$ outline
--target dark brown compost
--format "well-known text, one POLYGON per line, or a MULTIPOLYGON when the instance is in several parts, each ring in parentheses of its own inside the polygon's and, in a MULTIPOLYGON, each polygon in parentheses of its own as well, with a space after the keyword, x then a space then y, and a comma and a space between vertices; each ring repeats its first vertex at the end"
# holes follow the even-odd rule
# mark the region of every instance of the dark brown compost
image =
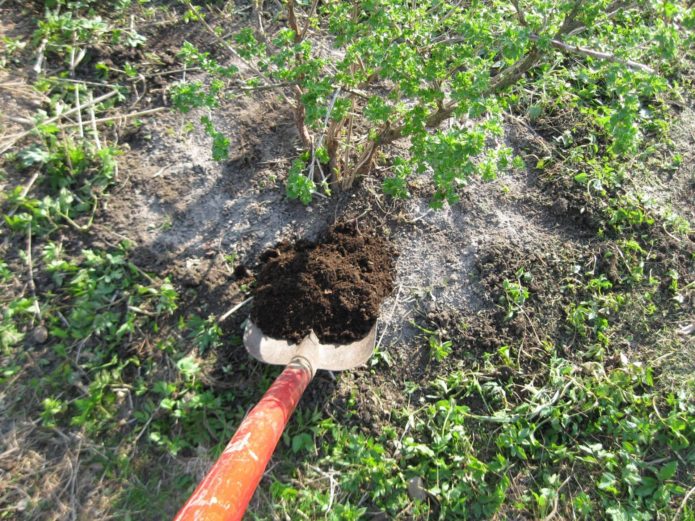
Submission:
POLYGON ((328 229, 317 242, 299 241, 293 243, 283 242, 261 255, 262 267, 258 276, 251 315, 252 319, 267 336, 297 343, 313 329, 322 343, 344 344, 363 338, 370 330, 378 317, 380 305, 393 288, 395 253, 387 238, 349 223, 336 225, 328 229))

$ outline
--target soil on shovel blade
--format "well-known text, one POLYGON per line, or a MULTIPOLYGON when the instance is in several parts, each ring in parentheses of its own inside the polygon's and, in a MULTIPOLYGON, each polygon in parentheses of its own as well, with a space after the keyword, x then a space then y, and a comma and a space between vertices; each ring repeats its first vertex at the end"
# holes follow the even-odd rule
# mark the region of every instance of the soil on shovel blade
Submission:
POLYGON ((369 332, 378 317, 380 305, 386 296, 392 291, 395 259, 395 251, 386 239, 369 230, 360 229, 354 224, 337 224, 327 230, 317 242, 299 241, 295 243, 283 242, 261 254, 262 267, 258 276, 251 314, 252 320, 268 336, 296 343, 302 340, 313 330, 323 344, 345 344, 364 338, 369 332))

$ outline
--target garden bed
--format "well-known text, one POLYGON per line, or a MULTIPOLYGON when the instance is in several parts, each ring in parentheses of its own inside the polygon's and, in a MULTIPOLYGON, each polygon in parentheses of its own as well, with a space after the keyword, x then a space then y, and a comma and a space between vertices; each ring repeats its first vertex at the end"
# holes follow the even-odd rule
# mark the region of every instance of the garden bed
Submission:
MULTIPOLYGON (((434 211, 432 173, 409 177, 405 201, 383 194, 382 182, 394 174, 396 156, 408 157, 409 140, 400 138, 382 149, 371 174, 351 187, 305 205, 286 196, 285 182, 302 147, 293 112, 277 90, 239 83, 240 92, 222 99, 213 113, 202 107, 184 115, 171 110, 171 90, 182 81, 209 82, 205 71, 185 65, 174 47, 182 35, 225 65, 247 70, 248 63, 228 53, 188 8, 158 5, 151 10, 139 5, 111 22, 123 33, 135 28, 147 37, 146 47, 114 46, 108 38, 93 46, 73 75, 58 78, 70 54, 49 53, 43 74, 55 80, 48 86, 33 80, 39 41, 15 51, 0 73, 4 137, 28 128, 39 108, 53 114, 74 104, 74 81, 97 97, 121 88, 125 98, 98 108, 98 134, 93 133, 88 109, 81 124, 64 116, 57 132, 26 137, 1 158, 4 225, 0 251, 3 304, 0 361, 0 515, 18 519, 117 518, 159 519, 172 516, 207 470, 249 407, 257 401, 279 370, 250 359, 241 343, 243 321, 250 317, 269 335, 298 342, 312 327, 323 342, 345 342, 361 337, 377 322, 377 347, 367 366, 337 375, 319 372, 307 390, 251 505, 257 517, 402 519, 511 518, 619 518, 638 511, 653 518, 693 514, 685 496, 693 488, 693 341, 693 200, 695 148, 692 89, 684 88, 684 101, 666 105, 663 135, 651 127, 641 148, 622 160, 611 159, 592 113, 576 91, 519 89, 491 146, 508 146, 523 165, 501 170, 491 182, 474 176, 456 188, 461 201, 434 211), (230 139, 228 160, 212 160, 211 139, 195 121, 205 115, 230 139), (103 148, 118 147, 116 173, 104 168, 95 137, 103 148), (90 159, 75 176, 65 156, 77 161, 83 151, 90 159), (107 181, 84 187, 82 183, 101 176, 107 181), (589 161, 581 154, 603 146, 589 161), (12 191, 30 186, 23 199, 12 191)), ((43 10, 8 1, 0 6, 2 34, 28 43, 43 10)), ((251 3, 231 12, 210 7, 211 22, 222 36, 253 23, 251 3)), ((283 18, 274 11, 263 18, 267 28, 283 18)), ((568 58, 560 54, 552 67, 563 69, 568 58)), ((679 66, 693 68, 691 51, 679 66)))

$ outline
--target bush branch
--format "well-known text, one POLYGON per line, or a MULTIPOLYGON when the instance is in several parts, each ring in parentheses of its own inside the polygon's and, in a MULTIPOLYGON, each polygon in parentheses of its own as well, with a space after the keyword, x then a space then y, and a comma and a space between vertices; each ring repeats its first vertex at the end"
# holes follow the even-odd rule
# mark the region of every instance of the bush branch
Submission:
MULTIPOLYGON (((619 63, 634 71, 650 74, 656 74, 655 70, 648 66, 631 60, 625 60, 618 57, 613 54, 598 51, 584 47, 568 44, 557 39, 552 39, 548 42, 554 47, 565 53, 573 53, 580 54, 601 60, 619 63)), ((534 41, 537 41, 541 38, 538 35, 534 34, 529 37, 534 41)))
POLYGON ((288 24, 290 28, 294 33, 295 37, 294 36, 295 43, 299 43, 301 41, 302 35, 300 30, 298 26, 296 15, 294 7, 294 0, 287 0, 287 8, 288 24))

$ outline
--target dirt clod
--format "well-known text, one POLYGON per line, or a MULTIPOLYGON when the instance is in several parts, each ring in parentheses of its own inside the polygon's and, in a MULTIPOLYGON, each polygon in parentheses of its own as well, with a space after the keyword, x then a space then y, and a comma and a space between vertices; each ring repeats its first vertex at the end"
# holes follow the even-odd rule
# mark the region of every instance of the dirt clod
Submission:
POLYGON ((569 202, 564 197, 559 197, 554 202, 551 209, 553 214, 557 216, 561 216, 567 213, 569 208, 569 202))
POLYGON ((234 277, 238 280, 244 279, 248 278, 252 276, 252 274, 248 267, 242 264, 241 264, 237 266, 236 266, 233 272, 234 277))
POLYGON ((48 332, 46 328, 42 325, 35 328, 32 333, 32 337, 34 341, 38 344, 44 344, 48 339, 48 332))
POLYGON ((264 263, 259 274, 251 315, 253 320, 267 336, 299 342, 313 329, 322 343, 347 343, 363 338, 370 330, 378 317, 380 304, 393 288, 395 252, 387 240, 368 230, 361 230, 354 224, 335 224, 317 242, 299 241, 295 243, 283 242, 262 254, 261 259, 264 263))

